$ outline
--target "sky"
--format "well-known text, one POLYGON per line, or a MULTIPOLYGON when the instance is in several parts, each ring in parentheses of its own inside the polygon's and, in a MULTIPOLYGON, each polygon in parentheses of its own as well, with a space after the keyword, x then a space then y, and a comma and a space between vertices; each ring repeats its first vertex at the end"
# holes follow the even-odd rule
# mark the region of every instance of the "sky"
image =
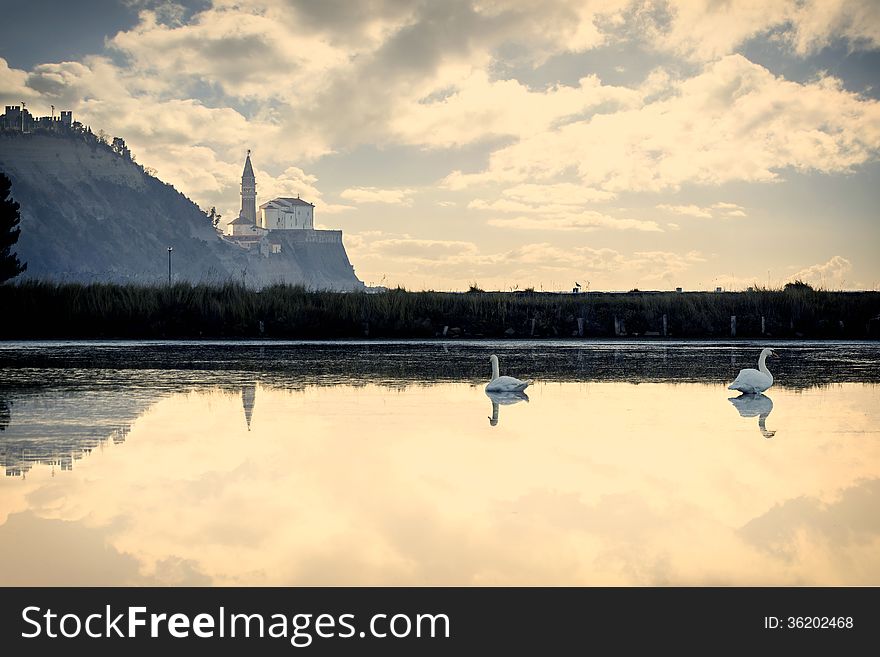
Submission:
POLYGON ((880 171, 880 4, 875 0, 495 0, 239 0, 102 0, 22 2, 0 1, 0 94, 3 105, 25 103, 37 116, 65 108, 94 130, 123 137, 141 163, 206 209, 215 206, 227 221, 237 216, 243 159, 251 148, 260 204, 278 196, 299 196, 314 203, 316 227, 340 229, 357 275, 368 284, 439 290, 485 289, 608 290, 778 286, 797 278, 828 289, 880 289, 878 194, 880 171))

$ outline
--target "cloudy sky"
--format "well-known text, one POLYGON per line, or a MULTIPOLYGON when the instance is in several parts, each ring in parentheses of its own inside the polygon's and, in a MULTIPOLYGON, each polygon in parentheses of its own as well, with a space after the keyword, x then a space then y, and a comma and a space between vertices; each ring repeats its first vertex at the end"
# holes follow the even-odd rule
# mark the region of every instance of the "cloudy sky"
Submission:
POLYGON ((279 195, 300 195, 316 204, 316 223, 341 230, 357 274, 369 284, 402 285, 410 289, 463 289, 473 282, 486 289, 569 289, 576 281, 595 290, 740 288, 801 278, 829 288, 880 288, 878 193, 880 182, 880 5, 876 0, 495 0, 240 0, 108 0, 3 2, 0 30, 0 95, 4 104, 24 102, 38 115, 68 107, 84 124, 124 137, 140 161, 205 208, 216 206, 228 220, 237 215, 240 178, 246 149, 252 149, 260 203, 279 195))

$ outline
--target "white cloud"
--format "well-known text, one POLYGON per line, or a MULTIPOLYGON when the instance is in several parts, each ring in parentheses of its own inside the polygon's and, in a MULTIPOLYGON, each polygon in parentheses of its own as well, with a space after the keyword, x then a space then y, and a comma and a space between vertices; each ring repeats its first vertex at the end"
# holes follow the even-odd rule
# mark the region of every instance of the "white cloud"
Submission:
POLYGON ((746 217, 745 209, 736 204, 724 202, 718 202, 709 207, 704 207, 693 204, 682 205, 666 204, 660 204, 655 207, 664 211, 670 213, 701 218, 710 218, 719 216, 724 217, 746 217))
POLYGON ((591 188, 576 184, 570 183, 542 184, 524 183, 507 188, 502 192, 504 196, 525 202, 540 203, 550 202, 559 204, 576 205, 612 200, 615 196, 612 192, 591 188))
POLYGON ((779 172, 788 168, 805 171, 844 172, 875 158, 880 147, 880 103, 843 90, 838 81, 827 77, 805 85, 785 80, 735 54, 708 65, 698 76, 674 82, 674 95, 639 107, 610 114, 601 114, 532 136, 493 152, 486 170, 468 175, 455 171, 443 181, 451 189, 492 182, 507 183, 529 181, 549 182, 573 170, 585 186, 609 192, 675 190, 685 183, 716 185, 731 181, 764 182, 779 180, 779 172))
POLYGON ((407 206, 412 205, 412 195, 416 191, 412 189, 383 189, 372 187, 345 188, 340 194, 340 197, 357 203, 377 203, 399 205, 407 206))
POLYGON ((662 232, 662 228, 655 222, 631 219, 622 219, 613 217, 593 211, 585 211, 578 214, 574 213, 568 214, 559 213, 542 218, 522 216, 510 218, 491 218, 487 220, 488 225, 498 228, 518 230, 557 231, 583 231, 603 228, 618 230, 632 230, 652 232, 662 232))
POLYGON ((592 201, 613 199, 613 194, 569 183, 559 183, 549 185, 521 184, 502 190, 502 197, 491 201, 475 199, 468 203, 468 209, 498 213, 509 213, 521 215, 513 218, 491 217, 487 223, 492 226, 509 229, 528 230, 576 231, 602 228, 620 230, 663 231, 656 222, 627 218, 614 217, 588 208, 587 204, 592 201))
POLYGON ((688 205, 675 205, 661 204, 656 206, 659 209, 671 213, 696 217, 701 218, 711 218, 712 214, 711 210, 706 208, 701 207, 692 204, 688 205))
POLYGON ((743 207, 733 203, 723 202, 718 202, 711 207, 723 215, 729 217, 745 217, 747 215, 743 207))
POLYGON ((565 281, 586 278, 598 288, 620 287, 620 273, 625 272, 626 286, 664 285, 669 287, 675 278, 707 259, 700 253, 695 251, 680 254, 668 251, 639 251, 624 253, 614 249, 585 246, 562 246, 544 242, 528 243, 504 250, 486 250, 473 242, 418 239, 373 231, 346 235, 346 244, 353 258, 357 260, 360 273, 369 281, 385 280, 392 285, 421 278, 433 281, 432 286, 438 289, 464 289, 476 279, 486 289, 507 289, 514 283, 521 287, 536 286, 551 280, 565 281))
POLYGON ((751 38, 770 35, 802 57, 815 52, 839 39, 846 39, 852 47, 876 48, 880 41, 880 6, 873 0, 776 0, 769 2, 758 0, 728 0, 724 2, 709 0, 636 0, 622 10, 608 16, 604 25, 609 33, 642 39, 656 49, 696 61, 709 61, 730 54, 751 38))
POLYGON ((846 284, 846 278, 852 269, 852 263, 841 255, 836 255, 824 263, 816 264, 802 269, 791 275, 787 280, 792 281, 801 280, 814 286, 828 289, 843 288, 846 284))
POLYGON ((371 251, 375 254, 383 256, 392 256, 408 260, 427 260, 431 261, 442 260, 463 256, 471 256, 478 253, 478 247, 472 242, 449 240, 438 240, 403 238, 393 238, 391 239, 381 239, 370 242, 371 251))

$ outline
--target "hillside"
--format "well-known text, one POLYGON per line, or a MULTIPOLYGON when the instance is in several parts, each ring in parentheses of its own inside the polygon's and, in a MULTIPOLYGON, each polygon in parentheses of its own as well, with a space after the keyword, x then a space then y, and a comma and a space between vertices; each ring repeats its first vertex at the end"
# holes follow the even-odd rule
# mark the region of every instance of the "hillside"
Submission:
POLYGON ((168 269, 167 247, 172 246, 174 281, 225 282, 232 280, 256 287, 277 283, 301 284, 311 289, 361 289, 341 242, 303 243, 294 236, 281 238, 287 248, 269 258, 222 241, 198 206, 168 184, 146 174, 141 167, 102 144, 67 135, 0 133, 0 170, 12 179, 12 196, 21 204, 21 236, 15 250, 28 267, 22 278, 85 282, 126 282, 153 283, 167 281, 168 269))

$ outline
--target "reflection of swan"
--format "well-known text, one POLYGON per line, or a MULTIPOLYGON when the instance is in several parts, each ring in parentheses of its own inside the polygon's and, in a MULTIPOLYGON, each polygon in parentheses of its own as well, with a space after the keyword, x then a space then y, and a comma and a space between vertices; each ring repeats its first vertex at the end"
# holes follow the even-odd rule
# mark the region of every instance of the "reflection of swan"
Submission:
POLYGON ((508 376, 499 376, 499 363, 496 355, 491 355, 490 360, 492 368, 492 377, 485 389, 488 392, 521 392, 529 385, 534 382, 531 380, 524 381, 508 376))
POLYGON ((768 439, 773 437, 776 432, 768 430, 765 423, 766 419, 773 410, 773 403, 771 399, 763 394, 744 394, 738 397, 729 399, 742 417, 759 417, 758 426, 763 436, 768 439))
POLYGON ((745 369, 741 370, 732 384, 727 389, 734 390, 747 394, 757 394, 763 392, 773 385, 774 378, 767 368, 765 362, 767 357, 776 355, 772 349, 766 348, 761 351, 758 363, 758 369, 745 369))
POLYGON ((489 419, 491 426, 497 426, 499 419, 499 405, 512 405, 524 401, 528 402, 529 398, 526 393, 518 391, 508 392, 495 392, 487 390, 485 394, 489 397, 492 403, 492 415, 489 419))

